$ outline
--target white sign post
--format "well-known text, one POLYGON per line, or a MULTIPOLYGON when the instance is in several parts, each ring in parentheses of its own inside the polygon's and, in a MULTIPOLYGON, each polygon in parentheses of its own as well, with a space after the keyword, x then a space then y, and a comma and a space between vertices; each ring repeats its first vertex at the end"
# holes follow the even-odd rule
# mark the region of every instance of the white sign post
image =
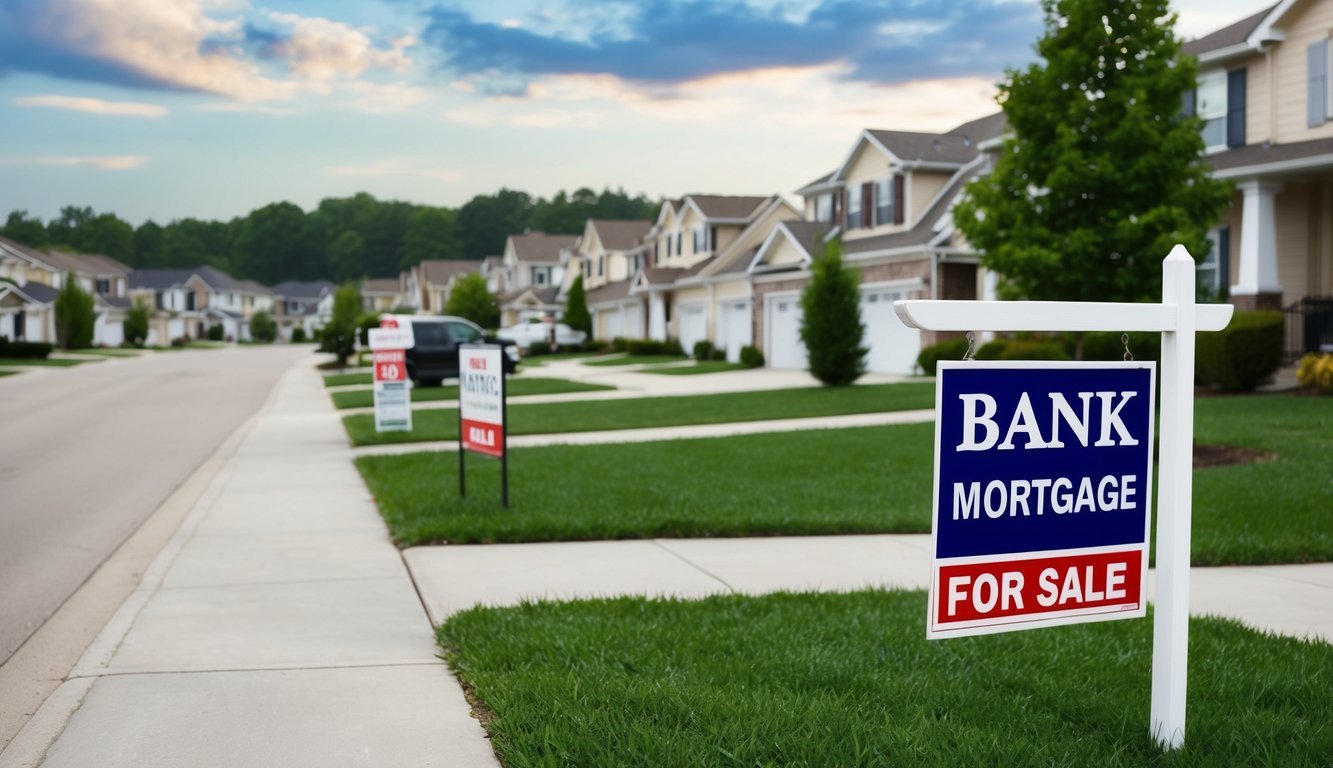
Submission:
POLYGON ((1002 302, 925 300, 897 301, 895 307, 899 318, 911 328, 939 331, 1141 331, 1162 333, 1160 437, 1157 520, 1156 599, 1151 702, 1151 734, 1166 749, 1176 749, 1183 743, 1185 727, 1192 466, 1195 335, 1196 331, 1220 331, 1227 326, 1235 309, 1230 305, 1196 305, 1195 300, 1195 262, 1183 245, 1176 245, 1163 262, 1162 303, 1156 304, 1082 302, 1002 302))

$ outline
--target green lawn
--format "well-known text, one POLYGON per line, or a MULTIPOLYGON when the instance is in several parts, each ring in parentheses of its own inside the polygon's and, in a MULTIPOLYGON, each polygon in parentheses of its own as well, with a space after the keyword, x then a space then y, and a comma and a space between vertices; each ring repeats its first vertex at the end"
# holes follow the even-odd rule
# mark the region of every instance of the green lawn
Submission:
POLYGON ((74 351, 78 354, 94 355, 108 357, 136 357, 142 354, 141 350, 126 348, 88 348, 74 351))
MULTIPOLYGON (((810 417, 932 408, 934 404, 934 385, 928 382, 835 388, 810 388, 687 396, 543 404, 510 404, 508 411, 509 435, 543 434, 810 417)), ((344 417, 344 424, 354 445, 417 442, 457 438, 457 414, 455 409, 434 409, 415 413, 412 432, 375 433, 373 417, 365 413, 344 417)))
POLYGON ((0 358, 0 366, 26 366, 49 367, 69 367, 97 361, 86 359, 46 358, 0 358))
POLYGON ((583 365, 603 367, 658 364, 682 361, 692 359, 684 355, 625 355, 625 356, 587 362, 583 365))
POLYGON ((359 372, 357 373, 334 374, 324 376, 324 383, 326 387, 331 387, 357 385, 369 385, 373 383, 373 378, 371 373, 367 372, 363 373, 359 372))
POLYGON ((1191 619, 1187 738, 1181 751, 1165 756, 1149 736, 1152 618, 937 641, 924 639, 925 593, 874 590, 843 594, 777 594, 760 597, 720 596, 697 600, 627 598, 470 609, 447 619, 438 630, 439 644, 469 693, 504 766, 979 766, 1219 766, 1327 766, 1333 763, 1333 651, 1329 645, 1265 635, 1224 619, 1191 619))
MULTIPOLYGON (((561 379, 535 378, 515 378, 506 380, 507 394, 513 397, 535 395, 614 390, 612 386, 598 385, 561 379)), ((439 387, 425 388, 414 388, 411 392, 411 401, 416 402, 455 400, 459 394, 457 384, 439 387)), ((373 406, 373 392, 369 390, 330 393, 337 409, 367 407, 373 406)))
MULTIPOLYGON (((457 457, 450 452, 359 458, 357 462, 396 541, 404 546, 437 542, 535 541, 680 536, 796 535, 881 532, 929 532, 934 424, 922 424, 647 443, 514 449, 510 459, 510 510, 498 504, 498 461, 468 456, 469 498, 461 502, 457 495, 457 457)), ((1197 565, 1333 562, 1333 490, 1328 461, 1333 452, 1333 408, 1327 399, 1272 396, 1200 399, 1197 422, 1201 442, 1230 442, 1278 451, 1277 461, 1196 470, 1192 562, 1197 565)))
POLYGON ((21 371, 0 369, 0 377, 14 375, 21 371))
POLYGON ((641 369, 637 372, 667 375, 698 375, 739 370, 743 370, 747 367, 740 363, 731 363, 723 361, 710 361, 699 362, 686 366, 674 366, 652 367, 641 369))

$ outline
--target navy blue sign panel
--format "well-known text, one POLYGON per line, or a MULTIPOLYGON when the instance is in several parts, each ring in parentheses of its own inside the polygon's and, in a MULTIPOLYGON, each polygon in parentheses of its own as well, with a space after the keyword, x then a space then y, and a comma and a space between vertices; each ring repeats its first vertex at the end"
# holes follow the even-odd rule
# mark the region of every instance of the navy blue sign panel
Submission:
POLYGON ((1152 504, 1151 471, 1156 364, 1136 362, 1119 363, 981 362, 941 362, 937 387, 937 467, 934 517, 937 559, 1146 544, 1149 512, 1152 504))

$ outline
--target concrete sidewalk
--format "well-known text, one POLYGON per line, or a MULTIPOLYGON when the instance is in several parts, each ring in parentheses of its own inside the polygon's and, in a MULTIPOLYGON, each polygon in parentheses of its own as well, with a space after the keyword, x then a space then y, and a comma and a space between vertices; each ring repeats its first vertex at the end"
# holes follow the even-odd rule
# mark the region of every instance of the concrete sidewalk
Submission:
MULTIPOLYGON (((722 592, 757 594, 778 590, 846 590, 870 586, 922 588, 928 575, 928 535, 619 541, 412 548, 400 554, 391 544, 368 492, 350 462, 353 455, 311 359, 293 368, 282 380, 269 404, 246 426, 179 530, 145 574, 142 585, 109 623, 70 676, 0 755, 0 768, 15 766, 429 766, 495 766, 499 765, 456 680, 435 656, 432 624, 475 604, 506 605, 528 598, 634 594, 700 596, 722 592)), ((1193 570, 1194 612, 1231 616, 1258 628, 1298 636, 1333 638, 1333 564, 1193 570)))

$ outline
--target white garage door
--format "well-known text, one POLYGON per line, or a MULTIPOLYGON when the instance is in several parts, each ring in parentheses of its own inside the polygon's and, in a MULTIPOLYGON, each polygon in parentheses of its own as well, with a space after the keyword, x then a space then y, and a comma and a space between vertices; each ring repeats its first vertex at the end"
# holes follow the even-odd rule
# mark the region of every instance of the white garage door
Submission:
POLYGON ((767 302, 768 315, 766 325, 769 338, 768 343, 768 362, 770 367, 777 369, 806 369, 808 365, 807 354, 799 335, 801 312, 799 296, 792 296, 772 298, 767 302))
POLYGON ((616 338, 625 337, 622 309, 618 308, 606 313, 606 341, 614 340, 616 338))
POLYGON ((738 363, 741 347, 752 344, 751 337, 752 333, 749 302, 727 302, 722 305, 719 319, 720 325, 718 343, 726 352, 726 361, 738 363))
POLYGON ((869 349, 866 361, 868 370, 872 372, 904 375, 912 373, 920 348, 919 331, 906 326, 897 318, 892 302, 906 297, 905 291, 899 290, 869 288, 862 290, 860 301, 861 316, 866 328, 865 344, 869 349))
POLYGON ((630 305, 623 305, 620 311, 623 316, 623 329, 625 337, 637 339, 644 338, 642 323, 642 316, 641 305, 637 304, 630 305))
POLYGON ((123 340, 123 321, 111 321, 102 315, 96 319, 94 338, 95 343, 111 347, 119 346, 123 340))
POLYGON ((680 343, 686 354, 693 354, 694 344, 707 338, 707 320, 706 307, 702 305, 684 305, 679 307, 679 315, 680 343))

